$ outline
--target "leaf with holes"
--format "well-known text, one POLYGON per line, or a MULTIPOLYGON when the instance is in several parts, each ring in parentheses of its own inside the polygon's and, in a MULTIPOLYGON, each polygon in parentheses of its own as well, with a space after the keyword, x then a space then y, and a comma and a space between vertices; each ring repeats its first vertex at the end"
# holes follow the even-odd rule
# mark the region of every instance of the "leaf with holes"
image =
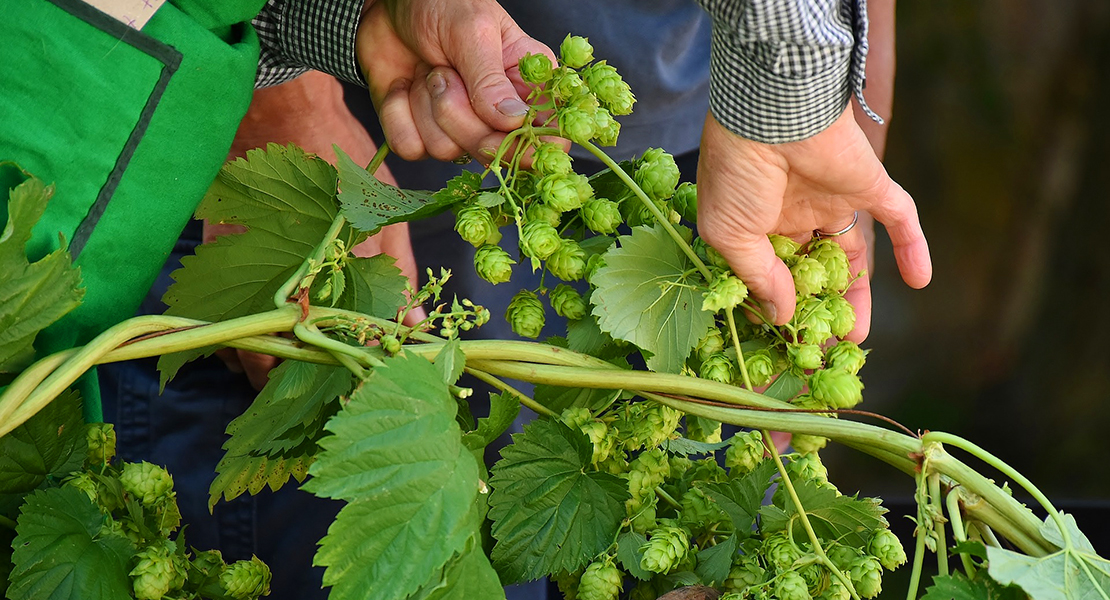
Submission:
POLYGON ((339 200, 343 214, 353 227, 361 231, 373 234, 386 225, 433 216, 446 209, 455 200, 445 201, 436 197, 432 192, 415 190, 404 190, 380 181, 356 163, 344 152, 335 146, 339 176, 339 200))

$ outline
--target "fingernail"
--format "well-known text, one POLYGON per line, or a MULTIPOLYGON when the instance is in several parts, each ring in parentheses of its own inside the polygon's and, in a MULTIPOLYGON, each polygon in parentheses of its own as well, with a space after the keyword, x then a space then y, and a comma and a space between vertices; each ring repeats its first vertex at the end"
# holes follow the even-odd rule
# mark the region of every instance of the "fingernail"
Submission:
POLYGON ((446 89, 447 85, 445 78, 440 73, 432 71, 427 77, 426 80, 430 90, 431 96, 434 98, 441 96, 446 89))
POLYGON ((503 114, 510 117, 519 117, 528 113, 528 105, 516 98, 509 98, 502 101, 496 105, 497 110, 503 114))
POLYGON ((761 304, 762 311, 766 319, 772 323, 776 323, 777 313, 777 309, 774 303, 769 301, 766 301, 761 304))

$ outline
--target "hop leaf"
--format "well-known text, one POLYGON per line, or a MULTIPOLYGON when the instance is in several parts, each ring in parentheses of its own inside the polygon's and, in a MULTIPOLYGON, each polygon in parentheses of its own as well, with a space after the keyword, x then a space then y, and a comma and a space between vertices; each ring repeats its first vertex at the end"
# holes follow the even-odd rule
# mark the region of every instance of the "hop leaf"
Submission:
POLYGON ((865 363, 865 359, 868 352, 861 349, 856 343, 844 340, 829 348, 826 352, 825 359, 830 368, 845 370, 853 374, 857 374, 865 363))
POLYGON ((563 41, 560 46, 560 55, 562 64, 575 69, 583 67, 593 60, 593 47, 589 44, 588 39, 584 37, 568 35, 563 41))
POLYGON ((545 221, 530 221, 522 227, 520 242, 520 248, 526 256, 542 260, 551 256, 561 246, 561 239, 556 229, 545 221))
POLYGON ((664 526, 653 530, 647 544, 641 548, 643 555, 640 565, 645 571, 656 573, 666 573, 685 559, 689 550, 689 537, 687 532, 680 527, 664 526))
POLYGON ((672 197, 679 182, 680 173, 673 156, 658 148, 653 148, 646 151, 639 161, 634 176, 635 181, 649 197, 656 201, 672 197))
POLYGON ((534 292, 527 290, 522 290, 512 298, 506 311, 506 318, 515 333, 524 337, 537 338, 541 332, 545 322, 545 317, 543 305, 534 292))
POLYGON ((88 465, 102 465, 110 462, 115 455, 116 449, 116 434, 112 423, 94 423, 87 426, 86 435, 88 446, 87 461, 88 465))
POLYGON ((825 369, 814 373, 809 380, 809 387, 814 398, 825 403, 834 408, 845 409, 851 408, 861 402, 863 385, 859 377, 846 370, 838 369, 825 369))
POLYGON ((875 532, 868 545, 867 552, 879 562, 886 569, 893 570, 907 561, 907 556, 901 543, 897 536, 888 529, 882 529, 875 532))
POLYGON ((759 430, 744 433, 738 433, 732 438, 732 442, 726 451, 725 465, 729 470, 730 477, 737 477, 751 472, 763 460, 765 451, 762 436, 759 430))
POLYGON ((672 199, 673 208, 680 214, 682 218, 690 222, 696 222, 698 205, 697 200, 697 188, 696 184, 689 182, 683 182, 678 187, 672 199))
POLYGON ((581 210, 581 214, 586 225, 592 231, 604 234, 613 233, 622 222, 618 205, 613 201, 602 198, 593 198, 586 202, 581 210))
POLYGON ((801 257, 790 269, 797 293, 802 297, 815 295, 824 289, 828 282, 828 276, 823 265, 815 259, 808 257, 801 257))
POLYGON ((551 79, 553 74, 553 66, 550 58, 542 54, 536 54, 528 53, 520 59, 518 63, 521 76, 525 82, 537 85, 542 85, 551 79))
POLYGON ((139 500, 145 506, 155 506, 172 494, 173 482, 171 475, 162 467, 144 461, 140 463, 124 463, 119 479, 124 490, 139 500))
POLYGON ((488 244, 478 248, 474 257, 475 269, 479 276, 492 284, 507 282, 511 279, 512 271, 512 265, 516 264, 509 254, 498 245, 488 244))
POLYGON ((500 241, 501 235, 489 210, 483 207, 475 205, 465 207, 457 213, 455 228, 460 237, 474 246, 478 247, 484 244, 495 244, 500 241))
POLYGON ((708 289, 703 295, 704 300, 701 307, 702 311, 717 312, 723 310, 729 310, 739 305, 748 296, 748 289, 740 279, 728 273, 724 273, 715 278, 710 284, 708 289))
POLYGON ((570 156, 563 149, 560 145, 552 143, 541 143, 537 147, 533 156, 533 169, 542 175, 569 174, 572 170, 572 161, 570 156))
POLYGON ((249 560, 240 560, 226 567, 220 574, 220 581, 227 594, 237 600, 254 600, 263 595, 269 595, 270 589, 271 573, 268 567, 260 560, 255 555, 249 560))
POLYGON ((622 578, 619 570, 608 560, 591 563, 581 577, 576 597, 580 600, 615 600, 622 588, 622 578))
POLYGON ((571 320, 575 320, 583 318, 586 314, 587 310, 587 306, 581 295, 573 288, 565 284, 559 284, 554 288, 550 294, 550 302, 553 308, 558 315, 571 320))
POLYGON ((791 361, 797 368, 804 370, 811 370, 820 369, 823 365, 823 353, 820 346, 816 344, 804 343, 788 345, 788 354, 791 361))
POLYGON ((736 378, 736 373, 731 359, 723 353, 718 353, 711 356, 701 364, 699 371, 699 377, 722 383, 730 383, 736 378))
POLYGON ((572 240, 563 239, 557 249, 547 258, 546 267, 554 275, 565 281, 575 281, 582 278, 586 269, 586 256, 585 252, 578 243, 572 240))

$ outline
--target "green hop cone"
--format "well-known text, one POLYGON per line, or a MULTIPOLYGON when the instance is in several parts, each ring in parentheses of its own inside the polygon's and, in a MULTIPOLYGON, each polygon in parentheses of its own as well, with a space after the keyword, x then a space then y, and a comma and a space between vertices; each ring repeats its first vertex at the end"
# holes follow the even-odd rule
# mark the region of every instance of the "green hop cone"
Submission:
POLYGON ((694 224, 697 219, 697 188, 696 184, 689 182, 683 182, 678 186, 672 199, 672 203, 674 210, 678 212, 682 218, 694 224))
POLYGON ((801 301, 795 315, 795 320, 802 331, 805 342, 820 345, 825 343, 832 335, 831 325, 832 315, 828 309, 825 302, 816 297, 809 297, 801 301), (798 321, 799 317, 803 320, 798 321))
POLYGON ((572 170, 572 159, 560 145, 553 143, 542 143, 537 146, 533 156, 533 169, 542 175, 569 174, 572 170))
POLYGON ((836 544, 826 549, 827 555, 836 567, 845 572, 863 556, 857 549, 839 544, 836 544))
POLYGON ((173 495, 173 480, 169 473, 162 467, 144 461, 139 463, 124 463, 121 472, 119 479, 124 491, 136 498, 145 506, 154 506, 173 495))
POLYGON ((828 276, 823 265, 815 259, 808 257, 801 257, 790 269, 798 295, 805 297, 814 295, 822 291, 828 282, 828 276))
POLYGON ((681 497, 680 522, 685 526, 695 531, 707 531, 714 525, 729 522, 729 517, 716 502, 709 498, 704 491, 697 487, 690 487, 681 497))
POLYGON ((144 548, 135 555, 136 566, 129 572, 136 600, 159 600, 171 592, 180 589, 184 584, 187 572, 183 559, 175 553, 176 544, 168 539, 144 548))
POLYGON ((761 432, 757 430, 744 433, 739 433, 735 435, 726 451, 725 464, 729 471, 731 477, 741 476, 752 471, 764 458, 765 449, 761 432))
POLYGON ((648 498, 654 491, 655 487, 662 484, 671 471, 667 455, 660 449, 656 448, 642 453, 629 464, 629 470, 626 476, 628 483, 629 492, 633 500, 642 500, 648 498))
POLYGON ((829 297, 826 304, 832 317, 829 323, 830 330, 833 335, 839 338, 846 336, 855 326, 856 318, 855 311, 851 304, 841 296, 835 295, 829 297))
POLYGON ((589 186, 587 177, 571 173, 567 174, 547 175, 538 182, 537 187, 541 197, 548 206, 561 213, 580 208, 586 200, 592 197, 592 190, 589 186))
POLYGON ((765 349, 761 349, 751 353, 744 353, 745 362, 745 366, 753 386, 760 387, 769 384, 776 373, 775 364, 773 359, 769 351, 765 349))
POLYGON ((623 579, 619 570, 612 563, 610 559, 591 563, 582 575, 577 591, 577 600, 615 600, 622 588, 623 579))
POLYGON ((606 266, 605 260, 602 254, 594 254, 587 259, 585 277, 587 280, 592 282, 592 280, 598 271, 606 266))
POLYGON ((789 471, 791 475, 797 478, 805 480, 814 480, 820 482, 828 482, 828 471, 821 461, 819 455, 815 453, 802 454, 790 461, 789 466, 789 471))
POLYGON ((804 370, 813 370, 822 368, 824 359, 823 353, 819 345, 807 343, 801 343, 788 345, 788 355, 792 364, 799 369, 804 370))
POLYGON ((561 571, 550 576, 551 581, 555 582, 560 592, 563 594, 564 600, 578 600, 578 593, 581 576, 584 570, 580 569, 573 573, 561 571))
POLYGON ((680 173, 673 156, 658 148, 652 148, 647 150, 638 162, 634 176, 634 180, 649 197, 654 200, 662 200, 673 196, 679 183, 680 173))
POLYGON ((907 556, 901 543, 897 536, 888 529, 880 529, 874 533, 867 547, 867 552, 878 561, 886 570, 893 570, 907 562, 907 556))
POLYGON ((561 102, 567 103, 589 92, 588 88, 577 72, 569 71, 557 75, 554 83, 552 87, 552 96, 561 102))
POLYGON ((865 359, 868 352, 861 349, 856 343, 844 340, 826 350, 825 360, 829 367, 835 369, 842 369, 857 375, 865 363, 865 359))
POLYGON ((520 243, 521 250, 527 256, 542 260, 551 256, 561 246, 561 239, 556 229, 545 221, 530 221, 522 227, 520 243))
POLYGON ((606 147, 615 146, 618 140, 621 128, 620 123, 616 121, 608 111, 599 111, 595 116, 595 140, 599 146, 606 147))
POLYGON ((237 600, 253 600, 270 593, 271 572, 267 565, 255 556, 248 560, 241 560, 227 566, 220 574, 220 583, 228 595, 237 600))
POLYGON ((685 437, 692 440, 707 443, 719 443, 722 438, 722 422, 710 419, 697 417, 692 415, 687 415, 685 437))
POLYGON ((787 237, 776 234, 770 234, 769 238, 775 253, 778 258, 785 261, 789 260, 792 261, 797 258, 796 254, 800 249, 800 244, 787 237))
POLYGON ((460 210, 456 216, 455 229, 462 239, 477 247, 486 244, 495 244, 500 241, 501 235, 489 210, 483 207, 474 205, 466 207, 460 210))
POLYGON ((559 284, 551 291, 549 296, 552 307, 557 314, 567 319, 574 320, 583 318, 587 312, 587 306, 585 301, 577 290, 565 284, 559 284))
POLYGON ((810 596, 815 596, 827 589, 831 578, 831 572, 823 565, 814 563, 800 567, 796 572, 799 574, 806 583, 810 596))
POLYGON ((86 436, 88 444, 87 465, 102 465, 110 462, 115 455, 116 449, 116 434, 112 423, 95 423, 87 425, 86 436))
POLYGON ((689 550, 689 535, 683 528, 672 526, 662 526, 652 531, 649 541, 641 549, 643 555, 639 566, 646 571, 657 573, 667 573, 674 566, 682 562, 686 557, 689 550))
POLYGON ((777 571, 782 572, 788 571, 801 556, 800 551, 784 532, 779 532, 764 539, 762 545, 762 554, 766 559, 777 571))
POLYGON ((381 346, 386 353, 392 356, 397 354, 401 351, 402 343, 395 335, 389 334, 381 336, 381 346))
POLYGON ((583 70, 581 74, 589 88, 604 106, 615 115, 627 115, 631 113, 635 99, 631 89, 615 69, 603 60, 583 70))
POLYGON ((715 327, 711 327, 703 338, 698 343, 696 347, 696 353, 699 360, 705 362, 710 356, 724 351, 725 341, 721 331, 715 327))
POLYGON ((825 269, 828 277, 827 288, 838 292, 844 291, 848 287, 851 276, 851 270, 849 262, 845 253, 838 243, 831 239, 824 238, 813 241, 807 255, 821 263, 825 269))
POLYGON ((593 114, 584 110, 571 106, 559 111, 559 125, 563 136, 578 144, 585 144, 597 134, 596 122, 593 114))
POLYGON ((748 290, 746 286, 740 279, 729 273, 723 273, 710 282, 708 290, 703 293, 703 302, 701 307, 703 311, 715 312, 732 309, 739 305, 748 295, 748 290))
POLYGON ((701 364, 699 371, 699 377, 710 380, 722 383, 730 383, 736 378, 736 371, 733 365, 733 361, 729 357, 723 353, 718 353, 711 356, 701 364))
POLYGON ((593 60, 593 47, 589 43, 587 38, 568 34, 560 46, 560 55, 561 63, 566 66, 577 69, 585 66, 593 60))
POLYGON ((806 581, 801 575, 794 571, 787 571, 779 576, 774 585, 775 597, 779 600, 811 600, 811 596, 806 581))
POLYGON ((475 269, 479 276, 492 284, 497 284, 510 281, 512 273, 512 265, 516 264, 509 254, 498 245, 487 244, 480 247, 476 250, 474 258, 475 269))
POLYGON ((863 384, 857 375, 843 369, 826 369, 813 373, 810 378, 808 384, 813 397, 833 408, 844 409, 852 408, 862 401, 863 384))
POLYGON ((584 222, 589 229, 597 233, 606 234, 615 232, 622 222, 618 205, 613 201, 603 198, 592 198, 584 204, 580 212, 584 222))
POLYGON ((795 451, 804 454, 815 453, 824 448, 828 442, 828 438, 813 435, 794 433, 791 438, 791 445, 795 451))
POLYGON ((633 531, 644 534, 657 527, 657 498, 653 493, 645 499, 631 499, 626 502, 626 509, 628 516, 630 525, 633 531))
POLYGON ((593 420, 593 416, 589 409, 582 407, 567 407, 559 416, 559 420, 571 428, 579 428, 586 423, 593 420))
POLYGON ((73 474, 65 480, 63 485, 76 488, 84 492, 93 503, 98 503, 99 491, 96 481, 92 478, 91 474, 85 471, 80 471, 73 474))
POLYGON ((535 293, 529 290, 521 290, 512 298, 506 311, 506 318, 514 332, 521 336, 535 339, 541 334, 545 321, 545 313, 543 305, 535 293))
POLYGON ((851 600, 851 591, 838 580, 831 580, 828 588, 817 597, 821 600, 851 600))
POLYGON ((741 593, 750 587, 762 584, 766 579, 766 572, 760 565, 756 556, 742 555, 735 560, 723 585, 725 591, 741 593))
POLYGON ((528 53, 518 61, 519 70, 522 78, 525 82, 537 85, 541 85, 549 81, 553 75, 553 64, 548 56, 541 54, 536 54, 528 53))
POLYGON ((693 246, 697 255, 710 265, 727 271, 731 269, 729 264, 722 254, 714 248, 705 243, 703 239, 699 237, 694 241, 693 246))
POLYGON ((672 436, 680 423, 682 413, 677 410, 661 404, 651 403, 644 409, 637 424, 636 435, 642 440, 645 447, 654 448, 672 436))
POLYGON ((882 567, 877 559, 869 556, 857 559, 849 568, 848 575, 860 596, 864 598, 874 598, 881 592, 882 574, 882 567))
POLYGON ((582 278, 586 271, 586 254, 576 241, 563 239, 557 249, 547 258, 546 267, 553 275, 565 281, 576 281, 582 278))
POLYGON ((591 420, 579 426, 580 430, 589 437, 592 445, 592 450, 591 463, 596 465, 606 460, 610 455, 615 445, 615 438, 609 435, 609 428, 604 422, 597 420, 591 420))
POLYGON ((562 218, 562 213, 542 202, 532 202, 525 211, 525 222, 536 221, 544 222, 556 228, 560 225, 562 218))

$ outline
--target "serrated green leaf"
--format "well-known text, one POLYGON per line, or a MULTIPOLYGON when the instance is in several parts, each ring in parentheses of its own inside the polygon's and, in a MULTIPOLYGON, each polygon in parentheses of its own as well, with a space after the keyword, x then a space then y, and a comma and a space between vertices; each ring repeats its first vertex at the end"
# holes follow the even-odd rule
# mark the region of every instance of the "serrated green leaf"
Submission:
MULTIPOLYGON (((248 150, 246 158, 226 163, 198 208, 197 216, 212 222, 247 226, 247 232, 222 236, 197 248, 195 255, 182 259, 182 267, 171 274, 175 281, 164 296, 168 314, 209 321, 221 321, 273 309, 273 295, 296 270, 324 236, 338 213, 335 169, 325 161, 296 147, 271 144, 265 149, 248 150)), ((163 356, 159 361, 163 386, 183 363, 214 351, 210 347, 163 356)), ((346 226, 338 238, 346 243, 352 244, 358 235, 346 226)))
POLYGON ((79 468, 84 461, 87 450, 86 427, 82 417, 80 398, 76 391, 70 390, 63 393, 23 424, 4 436, 0 437, 0 497, 7 495, 21 495, 33 490, 49 478, 59 479, 79 468))
MULTIPOLYGON (((1110 595, 1110 562, 1096 554, 1088 539, 1078 529, 1072 516, 1065 514, 1065 525, 1072 539, 1072 544, 1059 551, 1042 557, 1033 557, 1001 548, 987 547, 989 576, 1001 584, 1018 586, 1033 600, 1098 600, 1110 595)), ((1042 533, 1051 542, 1066 546, 1058 529, 1050 515, 1040 529, 1042 533)))
POLYGON ((710 454, 731 444, 731 438, 715 443, 701 442, 682 437, 665 440, 661 446, 667 453, 684 456, 710 454))
POLYGON ((407 280, 395 265, 395 258, 382 254, 367 258, 358 257, 349 259, 343 270, 346 280, 346 286, 336 306, 340 308, 382 318, 392 319, 396 317, 398 310, 407 300, 405 293, 407 280))
POLYGON ((476 534, 480 517, 473 508, 479 485, 478 467, 471 453, 461 444, 461 433, 455 419, 455 402, 435 367, 425 360, 407 353, 387 359, 384 366, 376 367, 326 428, 332 434, 319 441, 323 451, 309 470, 313 477, 303 488, 321 497, 350 500, 330 528, 316 555, 315 564, 327 567, 323 583, 333 587, 332 596, 338 598, 371 596, 377 599, 402 599, 418 589, 455 554, 462 551, 476 534))
POLYGON ((131 583, 127 575, 134 548, 127 538, 99 533, 105 517, 83 492, 71 486, 38 491, 28 497, 17 523, 10 587, 7 591, 9 600, 76 600, 92 598, 130 598, 131 583))
POLYGON ((285 362, 269 372, 268 377, 267 387, 274 386, 270 395, 279 398, 290 398, 300 396, 312 390, 314 380, 319 372, 318 365, 301 361, 291 360, 285 362))
POLYGON ((1022 600, 1026 597, 1017 586, 1004 586, 992 580, 988 577, 978 577, 974 580, 969 580, 965 574, 957 572, 950 576, 935 576, 932 581, 932 585, 927 588, 920 600, 1022 600))
POLYGON ((490 394, 490 417, 478 419, 476 429, 464 435, 462 439, 464 445, 472 451, 483 449, 495 440, 510 427, 520 413, 520 405, 517 399, 507 392, 499 394, 490 394))
POLYGON ((496 573, 482 549, 475 544, 475 547, 452 559, 433 579, 411 596, 407 600, 473 600, 477 599, 504 600, 505 592, 496 573))
POLYGON ((54 190, 10 163, 0 163, 0 169, 7 171, 7 175, 22 182, 11 189, 0 190, 7 194, 6 209, 0 215, 6 215, 6 220, 0 234, 0 373, 18 373, 30 363, 34 354, 33 343, 38 333, 78 306, 83 296, 79 271, 72 266, 69 253, 61 248, 30 264, 24 251, 32 229, 41 217, 54 190))
POLYGON ((628 574, 642 581, 649 581, 655 574, 643 569, 640 565, 644 555, 642 550, 648 541, 647 537, 640 533, 633 531, 628 531, 623 533, 618 537, 616 558, 621 565, 628 574))
POLYGON ((444 346, 437 354, 433 361, 436 368, 440 373, 443 380, 446 384, 451 385, 457 382, 462 373, 465 366, 466 357, 462 351, 459 340, 455 339, 447 342, 444 346))
POLYGON ((771 477, 776 471, 775 465, 770 461, 762 461, 754 470, 738 478, 734 478, 724 483, 714 483, 708 482, 696 484, 724 510, 733 523, 733 530, 739 535, 750 534, 759 514, 767 491, 771 484, 771 477))
POLYGON ((624 481, 612 475, 588 470, 593 449, 587 437, 557 421, 537 420, 526 426, 523 433, 514 436, 513 444, 502 449, 502 459, 495 465, 490 483, 491 489, 489 518, 493 521, 492 532, 496 542, 492 552, 493 562, 506 583, 535 579, 547 574, 562 571, 573 572, 605 549, 612 541, 625 514, 623 502, 629 497, 624 481))
POLYGON ((11 560, 12 550, 12 543, 15 538, 15 531, 7 528, 0 528, 0 597, 7 598, 6 593, 9 583, 9 576, 13 567, 11 560))
POLYGON ((338 196, 342 213, 355 229, 372 234, 388 224, 430 217, 447 208, 449 204, 437 199, 431 191, 403 190, 380 181, 356 163, 344 152, 335 145, 340 190, 338 196))
POLYGON ((249 454, 233 457, 223 457, 217 469, 217 474, 210 487, 209 509, 213 508, 221 496, 228 501, 248 492, 252 495, 256 495, 268 486, 271 491, 276 491, 285 485, 291 476, 300 483, 306 479, 309 467, 318 451, 315 440, 306 440, 303 444, 276 457, 249 454))
MULTIPOLYGON (((821 539, 836 539, 844 545, 856 548, 866 547, 874 530, 887 527, 888 523, 882 515, 887 512, 876 498, 859 498, 854 496, 838 495, 835 489, 819 485, 813 480, 792 481, 798 497, 814 530, 821 539)), ((786 500, 784 506, 764 506, 761 510, 761 529, 765 534, 783 530, 792 525, 794 536, 806 536, 801 520, 796 518, 797 511, 792 501, 786 500)))
POLYGON ((657 225, 652 229, 644 226, 633 228, 632 234, 618 238, 619 248, 610 249, 605 255, 606 266, 598 270, 592 281, 596 288, 592 295, 593 313, 598 319, 599 327, 617 339, 625 340, 650 353, 646 360, 648 368, 660 372, 679 373, 690 352, 713 324, 713 314, 701 310, 704 282, 687 257, 661 226, 657 225))
POLYGON ((763 395, 782 401, 787 402, 797 396, 801 391, 804 385, 804 381, 799 377, 790 371, 784 371, 775 380, 763 393, 763 395))
POLYGON ((598 325, 596 316, 588 314, 581 319, 567 321, 567 347, 574 351, 605 359, 620 356, 624 356, 628 353, 629 347, 618 343, 607 333, 603 332, 598 325))
POLYGON ((703 584, 716 587, 727 578, 732 565, 733 558, 736 553, 738 545, 738 537, 734 534, 721 543, 697 552, 697 564, 695 571, 703 584))
POLYGON ((448 206, 468 199, 474 194, 479 192, 483 180, 482 175, 476 172, 464 170, 458 175, 447 182, 443 189, 436 192, 433 196, 437 202, 448 206))
POLYGON ((986 546, 981 542, 973 540, 967 540, 954 544, 951 548, 950 555, 963 554, 986 561, 987 559, 986 546))
MULTIPOLYGON (((608 199, 618 203, 627 198, 633 198, 633 193, 626 183, 609 167, 589 177, 589 183, 595 192, 595 196, 608 199)), ((617 164, 630 177, 634 176, 635 166, 632 161, 622 161, 617 164)))

